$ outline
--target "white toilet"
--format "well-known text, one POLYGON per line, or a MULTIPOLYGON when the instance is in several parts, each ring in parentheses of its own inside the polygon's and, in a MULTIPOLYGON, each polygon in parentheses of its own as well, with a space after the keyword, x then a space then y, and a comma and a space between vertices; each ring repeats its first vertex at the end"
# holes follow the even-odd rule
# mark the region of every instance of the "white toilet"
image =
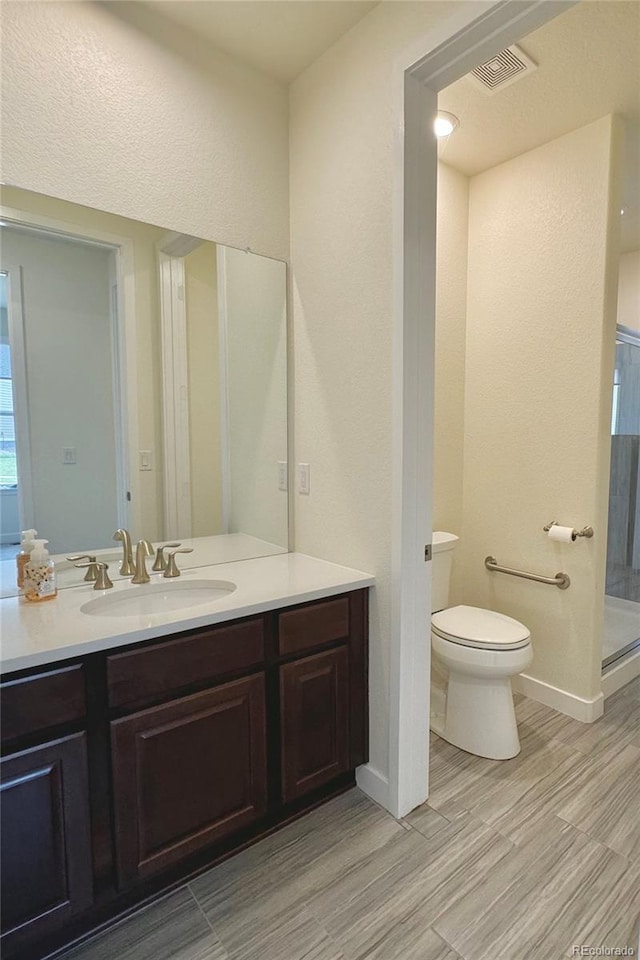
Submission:
POLYGON ((453 553, 459 538, 453 534, 438 531, 433 533, 431 641, 435 667, 444 668, 447 674, 446 697, 442 713, 432 713, 431 727, 434 732, 450 743, 470 753, 496 760, 512 758, 520 752, 520 748, 510 678, 530 667, 533 657, 529 630, 517 620, 490 610, 464 605, 447 608, 453 553))

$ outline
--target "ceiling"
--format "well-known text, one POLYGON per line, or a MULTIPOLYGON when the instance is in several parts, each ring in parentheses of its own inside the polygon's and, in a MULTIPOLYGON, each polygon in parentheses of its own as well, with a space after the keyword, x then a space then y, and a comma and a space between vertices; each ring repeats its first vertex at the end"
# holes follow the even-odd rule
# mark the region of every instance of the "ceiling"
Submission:
MULTIPOLYGON (((456 115, 461 123, 450 137, 439 141, 439 158, 470 177, 612 112, 623 116, 628 130, 623 191, 623 250, 640 248, 640 4, 634 0, 583 0, 518 43, 539 69, 491 95, 479 90, 466 76, 439 93, 439 107, 456 115)), ((217 48, 288 84, 378 4, 369 0, 146 0, 145 6, 161 16, 201 36, 217 48)))
POLYGON ((627 143, 623 189, 623 248, 630 250, 640 247, 640 4, 626 0, 589 0, 578 4, 518 42, 523 51, 539 65, 535 72, 490 95, 479 89, 466 76, 439 93, 438 107, 459 117, 460 125, 448 138, 439 142, 439 158, 469 176, 474 175, 610 113, 620 113, 626 121, 627 143))
POLYGON ((216 47, 282 82, 289 83, 378 4, 369 0, 264 0, 215 0, 211 3, 200 0, 147 0, 146 7, 207 39, 216 47))

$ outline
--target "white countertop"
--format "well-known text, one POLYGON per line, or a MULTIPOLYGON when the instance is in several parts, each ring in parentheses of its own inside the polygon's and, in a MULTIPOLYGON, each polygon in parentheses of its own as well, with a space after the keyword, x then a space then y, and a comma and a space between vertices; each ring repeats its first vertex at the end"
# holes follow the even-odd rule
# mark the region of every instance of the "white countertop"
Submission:
POLYGON ((170 591, 173 585, 194 580, 231 581, 237 588, 225 597, 195 607, 154 615, 118 617, 89 615, 79 609, 91 599, 134 589, 128 580, 119 580, 110 591, 95 591, 91 583, 58 592, 55 600, 33 604, 18 597, 0 599, 0 669, 5 673, 21 670, 238 618, 370 586, 376 581, 372 575, 296 553, 224 563, 188 570, 177 580, 168 580, 157 574, 152 576, 151 583, 162 583, 170 591))
MULTIPOLYGON (((179 560, 180 569, 184 570, 217 564, 287 553, 287 548, 243 533, 234 533, 180 540, 181 546, 194 549, 192 554, 181 554, 179 560)), ((116 543, 105 548, 70 551, 65 554, 51 555, 55 563, 58 590, 82 585, 85 572, 66 559, 68 555, 89 554, 108 564, 110 578, 113 582, 122 579, 118 571, 123 554, 122 546, 116 543)), ((15 555, 6 560, 0 561, 0 598, 19 596, 16 580, 16 566, 15 555)), ((154 547, 167 541, 154 542, 154 547)), ((132 550, 135 558, 135 541, 132 550)), ((15 553, 20 549, 16 545, 15 553)))

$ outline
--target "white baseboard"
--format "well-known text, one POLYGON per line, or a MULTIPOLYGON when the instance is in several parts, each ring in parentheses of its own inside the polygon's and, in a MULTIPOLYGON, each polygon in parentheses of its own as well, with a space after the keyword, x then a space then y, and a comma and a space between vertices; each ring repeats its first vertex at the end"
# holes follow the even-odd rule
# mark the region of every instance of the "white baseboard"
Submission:
POLYGON ((640 649, 637 649, 621 659, 620 663, 615 663, 605 670, 602 676, 602 691, 605 699, 612 695, 628 683, 640 676, 640 649))
POLYGON ((525 674, 521 674, 512 680, 512 686, 513 690, 554 709, 581 722, 592 723, 604 714, 604 698, 602 692, 591 700, 585 699, 525 674))
POLYGON ((387 810, 390 810, 389 799, 389 783, 387 778, 370 764, 366 764, 357 768, 356 773, 356 782, 359 788, 373 800, 387 810))

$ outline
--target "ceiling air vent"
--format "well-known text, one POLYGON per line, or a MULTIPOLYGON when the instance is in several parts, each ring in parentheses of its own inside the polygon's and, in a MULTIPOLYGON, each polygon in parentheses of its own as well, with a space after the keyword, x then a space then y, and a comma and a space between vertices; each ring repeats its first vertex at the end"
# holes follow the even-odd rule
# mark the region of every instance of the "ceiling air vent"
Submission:
POLYGON ((490 95, 506 87, 536 70, 538 66, 516 45, 512 45, 478 66, 467 76, 474 84, 490 95))

